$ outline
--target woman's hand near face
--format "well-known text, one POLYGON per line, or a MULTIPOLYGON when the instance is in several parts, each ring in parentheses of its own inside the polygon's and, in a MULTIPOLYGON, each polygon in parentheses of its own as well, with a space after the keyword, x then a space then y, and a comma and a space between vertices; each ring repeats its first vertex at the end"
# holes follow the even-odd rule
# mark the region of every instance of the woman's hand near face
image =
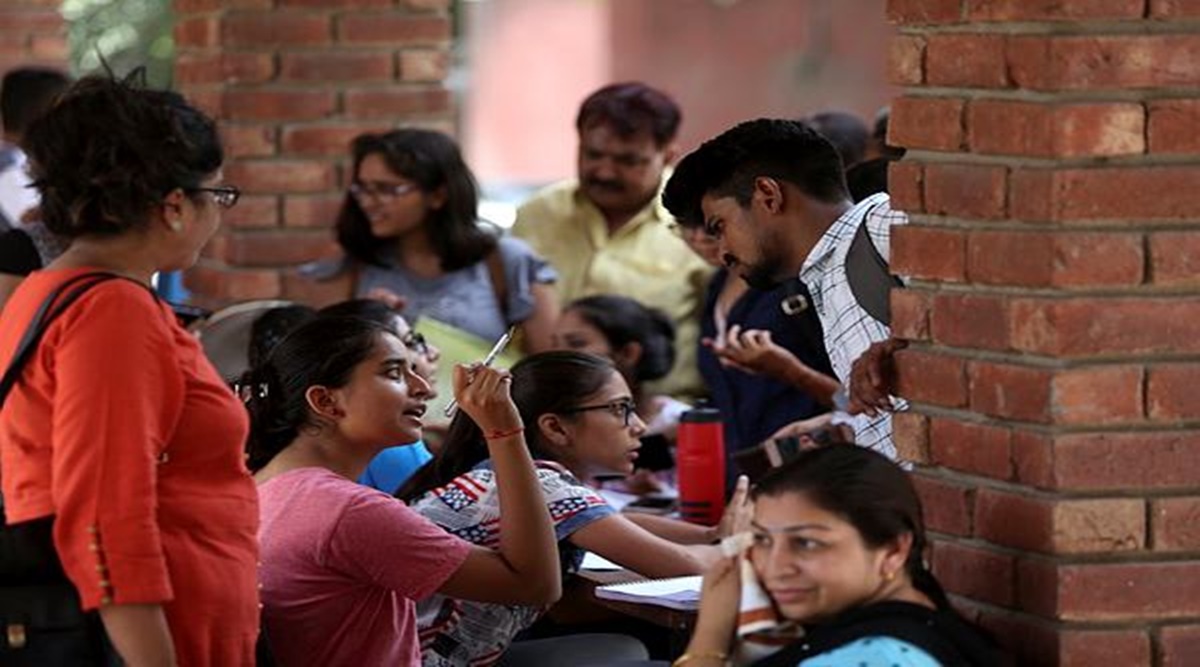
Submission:
POLYGON ((693 636, 685 652, 692 655, 719 653, 728 654, 732 645, 737 622, 741 593, 741 556, 720 558, 704 575, 701 593, 700 606, 693 636))
POLYGON ((508 431, 520 428, 523 423, 510 394, 511 376, 507 371, 486 367, 477 363, 469 366, 456 365, 453 374, 454 395, 459 407, 486 433, 508 431))
POLYGON ((749 478, 745 475, 739 475, 734 491, 726 507, 721 520, 717 526, 717 539, 723 539, 749 530, 752 517, 753 505, 749 496, 749 478))

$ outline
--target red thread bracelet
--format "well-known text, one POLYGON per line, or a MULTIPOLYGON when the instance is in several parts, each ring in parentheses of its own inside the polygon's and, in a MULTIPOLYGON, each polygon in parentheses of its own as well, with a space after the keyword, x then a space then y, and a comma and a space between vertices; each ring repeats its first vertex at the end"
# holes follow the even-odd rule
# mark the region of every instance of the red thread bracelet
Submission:
POLYGON ((485 440, 495 440, 509 437, 523 433, 524 430, 523 425, 510 430, 504 431, 493 431, 487 432, 484 436, 485 440))

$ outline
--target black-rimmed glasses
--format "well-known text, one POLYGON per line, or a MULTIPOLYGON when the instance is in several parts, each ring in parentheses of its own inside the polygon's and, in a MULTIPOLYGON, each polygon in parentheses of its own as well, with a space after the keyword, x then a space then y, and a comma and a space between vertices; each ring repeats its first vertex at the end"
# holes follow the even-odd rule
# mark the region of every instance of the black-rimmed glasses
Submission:
POLYGON ((631 399, 620 399, 609 403, 594 405, 582 406, 560 411, 564 414, 569 414, 588 411, 601 410, 606 410, 623 421, 624 426, 629 427, 631 418, 636 412, 636 407, 634 403, 631 399))
POLYGON ((240 197, 241 192, 237 187, 229 185, 223 186, 187 188, 189 192, 207 192, 212 194, 213 198, 217 205, 225 209, 229 209, 236 205, 240 197))
POLYGON ((401 337, 401 342, 409 349, 416 353, 426 357, 430 354, 428 344, 424 336, 420 333, 410 330, 401 337))

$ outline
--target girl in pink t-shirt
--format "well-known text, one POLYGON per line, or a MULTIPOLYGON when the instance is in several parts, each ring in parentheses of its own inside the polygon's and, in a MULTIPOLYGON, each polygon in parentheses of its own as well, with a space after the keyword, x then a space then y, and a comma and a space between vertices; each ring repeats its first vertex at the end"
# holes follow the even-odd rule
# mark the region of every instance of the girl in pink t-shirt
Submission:
POLYGON ((476 546, 449 535, 389 496, 355 483, 371 459, 390 444, 419 440, 429 385, 413 372, 411 353, 392 330, 358 318, 320 317, 294 330, 240 384, 253 420, 248 459, 259 485, 261 562, 259 569, 265 633, 279 665, 420 665, 414 601, 435 592, 478 601, 531 605, 547 605, 559 597, 561 585, 555 536, 523 434, 522 420, 511 400, 509 373, 476 365, 455 367, 454 392, 461 409, 483 427, 501 492, 501 538, 498 551, 476 546))

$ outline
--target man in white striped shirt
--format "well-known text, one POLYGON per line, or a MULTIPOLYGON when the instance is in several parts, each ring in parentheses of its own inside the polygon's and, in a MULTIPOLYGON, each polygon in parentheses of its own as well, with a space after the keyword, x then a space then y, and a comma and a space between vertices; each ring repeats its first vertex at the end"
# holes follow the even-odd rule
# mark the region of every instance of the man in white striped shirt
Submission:
MULTIPOLYGON (((808 289, 824 330, 824 342, 834 370, 843 386, 849 387, 853 362, 873 344, 890 339, 888 324, 868 313, 853 292, 846 272, 847 257, 856 234, 864 224, 869 239, 882 263, 890 256, 890 227, 908 222, 904 213, 891 210, 887 194, 874 195, 857 204, 851 202, 839 157, 831 144, 813 130, 795 121, 762 119, 743 123, 704 144, 681 161, 664 192, 664 203, 677 218, 700 219, 709 235, 718 241, 723 262, 755 289, 768 289, 797 274, 808 289)), ((876 415, 859 414, 852 418, 856 443, 895 457, 890 412, 867 409, 876 415)))

